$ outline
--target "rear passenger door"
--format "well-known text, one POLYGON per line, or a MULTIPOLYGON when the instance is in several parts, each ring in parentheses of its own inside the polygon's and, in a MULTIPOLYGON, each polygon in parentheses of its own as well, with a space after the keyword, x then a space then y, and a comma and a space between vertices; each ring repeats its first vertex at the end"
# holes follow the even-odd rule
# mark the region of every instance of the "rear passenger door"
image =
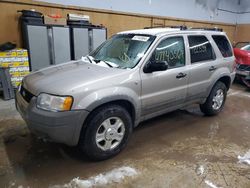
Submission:
POLYGON ((207 94, 208 87, 210 86, 211 82, 211 77, 217 67, 216 67, 218 63, 217 62, 215 53, 213 48, 209 40, 211 40, 212 39, 204 35, 189 35, 188 37, 189 49, 190 59, 189 72, 190 72, 188 89, 187 94, 187 100, 195 100, 203 98, 205 98, 207 94))

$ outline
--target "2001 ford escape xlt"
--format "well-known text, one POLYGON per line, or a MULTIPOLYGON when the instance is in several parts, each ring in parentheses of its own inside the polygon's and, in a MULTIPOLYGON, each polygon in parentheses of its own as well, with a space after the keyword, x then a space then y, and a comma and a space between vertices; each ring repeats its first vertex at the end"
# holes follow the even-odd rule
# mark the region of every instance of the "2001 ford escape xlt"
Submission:
POLYGON ((43 69, 26 76, 16 94, 16 104, 18 110, 32 132, 47 139, 72 146, 77 145, 90 158, 94 160, 104 160, 119 153, 125 146, 133 129, 142 121, 183 107, 193 103, 198 103, 202 112, 207 115, 214 115, 220 112, 223 108, 228 90, 235 76, 234 68, 235 60, 230 42, 224 32, 203 30, 170 28, 155 28, 123 32, 116 34, 87 56, 79 60, 43 69))

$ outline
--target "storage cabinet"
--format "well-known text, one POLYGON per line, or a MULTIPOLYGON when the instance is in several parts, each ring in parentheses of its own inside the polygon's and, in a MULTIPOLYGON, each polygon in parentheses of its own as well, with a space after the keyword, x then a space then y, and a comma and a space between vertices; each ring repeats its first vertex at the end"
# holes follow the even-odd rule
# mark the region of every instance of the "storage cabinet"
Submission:
POLYGON ((105 41, 107 36, 105 28, 89 26, 80 27, 74 26, 57 26, 40 24, 30 23, 23 23, 22 26, 24 46, 29 51, 29 55, 30 67, 31 71, 35 71, 49 66, 54 65, 81 58, 81 57, 87 55, 91 51, 98 47, 101 43, 105 41))
POLYGON ((73 51, 72 49, 73 53, 72 59, 76 60, 88 54, 95 49, 106 40, 107 36, 106 29, 104 28, 92 28, 94 27, 80 28, 75 27, 73 28, 72 29, 72 36, 73 44, 72 42, 73 51))
POLYGON ((103 41, 107 40, 106 39, 106 30, 104 29, 94 29, 92 30, 93 34, 92 37, 93 35, 93 43, 92 50, 96 49, 97 47, 103 43, 103 41))
POLYGON ((28 49, 29 53, 29 57, 30 65, 31 70, 36 70, 49 66, 51 63, 49 48, 49 46, 47 34, 47 28, 46 26, 42 26, 28 25, 27 28, 27 32, 28 38, 27 36, 26 45, 28 46, 24 46, 28 49))
POLYGON ((72 28, 73 43, 72 45, 74 49, 73 51, 73 55, 72 59, 79 59, 83 56, 87 55, 90 51, 91 50, 90 47, 89 42, 90 44, 89 29, 87 28, 72 28))
POLYGON ((53 27, 51 28, 52 32, 52 46, 51 46, 53 58, 52 64, 58 64, 66 62, 71 60, 70 43, 70 37, 69 28, 61 27, 53 27))

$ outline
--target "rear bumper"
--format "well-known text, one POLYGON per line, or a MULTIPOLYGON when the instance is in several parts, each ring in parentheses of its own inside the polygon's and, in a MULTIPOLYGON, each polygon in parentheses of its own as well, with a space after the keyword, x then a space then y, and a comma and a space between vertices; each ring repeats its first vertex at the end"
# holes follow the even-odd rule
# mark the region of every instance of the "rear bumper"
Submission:
POLYGON ((21 94, 17 90, 16 97, 16 105, 17 109, 27 124, 30 131, 40 137, 59 143, 63 143, 72 146, 77 145, 79 139, 82 126, 89 112, 84 110, 75 111, 59 112, 52 112, 39 109, 36 106, 36 97, 32 98, 29 103, 23 98, 21 94))

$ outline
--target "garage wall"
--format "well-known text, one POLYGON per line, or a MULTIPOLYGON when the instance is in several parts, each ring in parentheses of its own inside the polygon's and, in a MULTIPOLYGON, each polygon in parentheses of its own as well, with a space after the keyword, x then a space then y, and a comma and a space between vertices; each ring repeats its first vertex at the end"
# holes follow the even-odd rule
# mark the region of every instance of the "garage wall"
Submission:
POLYGON ((240 24, 250 24, 250 1, 248 0, 241 0, 240 3, 240 4, 238 12, 237 23, 240 24))
POLYGON ((238 42, 249 42, 250 40, 250 5, 250 1, 248 0, 241 0, 240 3, 239 9, 238 10, 237 21, 236 34, 235 41, 238 42))
POLYGON ((236 36, 235 40, 238 42, 249 42, 250 40, 250 6, 250 1, 248 0, 241 0, 239 9, 237 19, 237 23, 236 36))
POLYGON ((20 26, 18 20, 19 15, 16 10, 29 9, 34 9, 41 12, 45 14, 58 13, 66 17, 67 13, 78 13, 85 14, 89 15, 93 24, 102 24, 107 27, 109 37, 114 34, 120 31, 155 26, 181 25, 185 25, 193 27, 219 27, 224 29, 227 33, 231 41, 235 40, 234 39, 235 29, 236 28, 234 24, 220 23, 214 23, 206 21, 197 21, 188 19, 175 19, 167 17, 155 16, 148 15, 119 12, 107 10, 84 8, 54 4, 47 3, 34 1, 30 0, 18 0, 14 1, 6 0, 2 0, 0 3, 0 25, 1 23, 0 32, 0 43, 3 43, 9 41, 17 43, 18 47, 22 47, 21 41, 21 37, 20 26))
POLYGON ((238 3, 234 0, 174 0, 176 1, 170 0, 125 0, 127 1, 121 0, 73 0, 35 0, 38 1, 61 4, 64 5, 70 5, 84 7, 89 7, 99 9, 103 9, 113 11, 120 11, 130 13, 145 14, 157 16, 166 16, 175 18, 188 19, 193 19, 203 21, 211 21, 227 23, 236 24, 236 15, 232 12, 236 12, 238 8, 238 3), (229 11, 223 11, 220 9, 227 10, 229 11))
POLYGON ((238 42, 250 42, 250 24, 238 24, 236 30, 236 34, 235 41, 238 42))

